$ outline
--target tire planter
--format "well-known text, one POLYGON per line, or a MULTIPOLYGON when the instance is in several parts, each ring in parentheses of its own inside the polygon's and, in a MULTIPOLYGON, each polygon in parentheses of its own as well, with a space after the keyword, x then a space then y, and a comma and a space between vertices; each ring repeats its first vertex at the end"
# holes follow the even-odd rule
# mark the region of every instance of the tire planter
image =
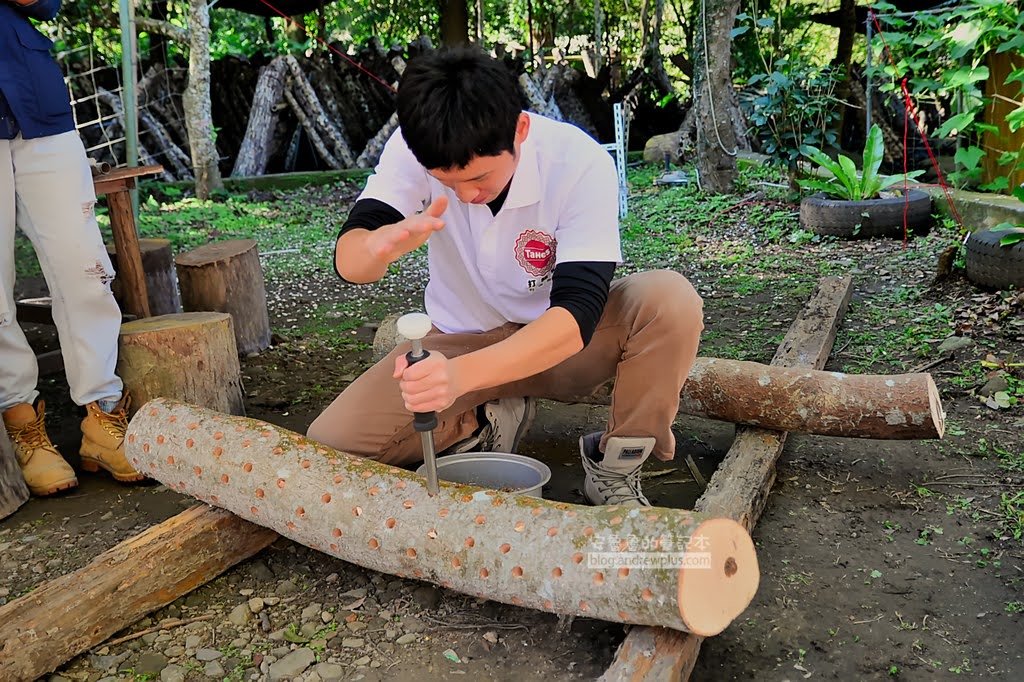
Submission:
POLYGON ((1003 236, 1013 233, 1024 233, 1024 227, 1007 229, 976 231, 970 234, 965 244, 966 258, 966 274, 969 280, 982 286, 1001 289, 1013 286, 1019 289, 1024 289, 1024 241, 1008 246, 1001 246, 1000 241, 1003 236))
POLYGON ((840 237, 850 239, 884 237, 903 237, 904 215, 905 208, 908 232, 925 232, 932 225, 931 196, 922 190, 909 190, 909 202, 903 197, 855 201, 840 200, 827 197, 823 192, 803 198, 800 205, 800 223, 802 228, 815 234, 840 237))

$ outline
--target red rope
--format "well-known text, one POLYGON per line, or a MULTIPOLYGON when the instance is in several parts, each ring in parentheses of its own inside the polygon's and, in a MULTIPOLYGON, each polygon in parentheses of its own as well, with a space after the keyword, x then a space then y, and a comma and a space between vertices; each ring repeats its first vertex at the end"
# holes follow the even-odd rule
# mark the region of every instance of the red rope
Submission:
POLYGON ((963 221, 952 198, 951 191, 946 182, 929 142, 917 117, 913 112, 914 106, 912 98, 907 85, 908 79, 900 75, 897 65, 888 46, 876 14, 869 8, 869 14, 882 41, 884 50, 892 65, 896 77, 901 79, 901 88, 905 102, 905 120, 903 157, 904 169, 904 192, 906 199, 904 210, 904 247, 907 239, 907 216, 909 205, 909 196, 907 191, 907 141, 909 126, 909 120, 913 120, 924 144, 954 218, 958 226, 963 230, 963 221))
MULTIPOLYGON (((314 36, 316 40, 329 49, 346 60, 358 69, 385 87, 393 92, 397 92, 392 86, 371 72, 342 52, 318 36, 314 36)), ((291 22, 305 31, 305 27, 283 12, 272 5, 266 0, 260 0, 261 3, 282 17, 291 22)))

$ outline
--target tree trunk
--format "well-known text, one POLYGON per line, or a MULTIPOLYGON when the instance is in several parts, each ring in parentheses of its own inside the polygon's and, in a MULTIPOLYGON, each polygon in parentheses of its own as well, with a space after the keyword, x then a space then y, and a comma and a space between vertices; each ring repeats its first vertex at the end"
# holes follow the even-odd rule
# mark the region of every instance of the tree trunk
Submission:
POLYGON ((731 121, 731 111, 723 104, 735 98, 731 78, 731 33, 741 0, 702 0, 702 10, 699 16, 695 49, 694 106, 696 110, 696 143, 697 165, 702 190, 716 193, 731 193, 737 176, 736 155, 738 151, 737 139, 731 121))
POLYGON ((298 117, 314 141, 319 140, 326 150, 322 136, 332 144, 326 160, 333 161, 336 168, 352 168, 355 164, 355 158, 345 137, 344 131, 339 129, 326 113, 315 91, 312 87, 294 56, 288 54, 284 59, 291 73, 295 99, 288 99, 292 95, 286 91, 286 97, 298 117))
POLYGON ((467 0, 439 0, 441 39, 442 44, 446 46, 454 46, 465 45, 469 43, 469 17, 467 0))
POLYGON ((189 0, 190 41, 189 46, 189 79, 183 95, 183 100, 194 174, 196 196, 200 199, 208 199, 213 191, 224 188, 218 165, 218 157, 213 130, 210 91, 210 59, 209 54, 210 32, 209 9, 206 0, 189 0))
POLYGON ((15 452, 5 429, 0 429, 0 521, 12 514, 29 499, 29 491, 16 458, 15 452))
POLYGON ((175 260, 184 311, 213 311, 231 314, 238 353, 245 355, 264 350, 269 346, 271 334, 267 306, 264 276, 255 239, 239 239, 211 243, 178 255, 175 260))
POLYGON ((483 46, 484 40, 484 5, 483 0, 475 0, 475 33, 476 43, 481 46, 483 46))
POLYGON ((278 118, 278 105, 282 99, 286 77, 287 65, 283 57, 274 58, 268 65, 261 68, 253 99, 244 140, 240 148, 231 175, 235 177, 250 177, 264 174, 270 155, 278 118))
POLYGON ((240 367, 230 314, 214 312, 198 312, 151 317, 123 324, 120 332, 117 374, 123 379, 126 392, 131 395, 133 412, 156 396, 166 396, 233 414, 244 414, 240 367))
POLYGON ((0 680, 33 680, 44 676, 75 656, 101 643, 151 612, 194 590, 272 543, 278 537, 272 531, 246 522, 223 510, 198 505, 123 542, 99 556, 82 569, 48 582, 28 594, 0 607, 0 680))
POLYGON ((850 68, 854 43, 857 35, 856 0, 840 0, 839 19, 839 35, 837 41, 836 54, 832 61, 832 65, 836 67, 843 67, 843 72, 846 78, 849 78, 850 68))
POLYGON ((754 548, 748 534, 735 521, 699 516, 684 510, 648 508, 635 513, 616 507, 585 507, 443 482, 439 496, 429 496, 424 478, 409 471, 329 449, 279 427, 254 420, 227 416, 186 404, 159 399, 147 404, 131 423, 126 440, 126 456, 141 470, 178 490, 227 509, 325 553, 362 566, 401 577, 410 576, 468 594, 550 612, 579 615, 611 621, 658 625, 710 635, 720 632, 747 607, 760 579, 754 548), (640 559, 655 561, 664 558, 661 570, 638 570, 640 559))

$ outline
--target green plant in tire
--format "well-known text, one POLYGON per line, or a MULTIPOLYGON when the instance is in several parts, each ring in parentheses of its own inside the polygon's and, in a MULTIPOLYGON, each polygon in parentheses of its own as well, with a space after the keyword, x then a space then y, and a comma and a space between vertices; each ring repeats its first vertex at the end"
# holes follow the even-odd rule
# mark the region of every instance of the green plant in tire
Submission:
POLYGON ((799 184, 803 189, 820 191, 832 198, 851 201, 868 200, 878 198, 881 192, 895 185, 923 174, 923 170, 913 171, 904 175, 884 175, 879 173, 884 153, 884 146, 881 129, 873 124, 865 142, 863 157, 864 163, 863 171, 859 174, 853 160, 841 153, 835 161, 816 147, 805 145, 800 149, 803 155, 831 174, 828 178, 815 177, 800 179, 799 184))

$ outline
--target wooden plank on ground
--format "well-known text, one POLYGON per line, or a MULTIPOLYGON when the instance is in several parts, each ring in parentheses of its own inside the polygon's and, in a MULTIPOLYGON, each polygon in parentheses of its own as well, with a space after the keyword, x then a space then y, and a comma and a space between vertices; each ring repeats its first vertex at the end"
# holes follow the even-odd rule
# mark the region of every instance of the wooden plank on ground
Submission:
POLYGON ((247 522, 222 509, 199 504, 121 543, 102 554, 80 570, 53 580, 0 608, 0 680, 33 680, 54 670, 68 660, 107 639, 151 612, 190 592, 271 544, 278 536, 272 530, 247 522))
MULTIPOLYGON (((695 510, 736 519, 751 531, 765 507, 776 473, 776 463, 784 448, 787 433, 755 428, 738 428, 734 443, 709 483, 708 488, 695 505, 695 510)), ((611 665, 601 678, 601 682, 675 682, 688 679, 695 665, 703 637, 662 628, 643 626, 632 628, 619 648, 611 665)), ((852 278, 829 277, 823 280, 791 327, 771 363, 777 366, 822 369, 831 351, 840 322, 846 311, 852 294, 852 278)))

